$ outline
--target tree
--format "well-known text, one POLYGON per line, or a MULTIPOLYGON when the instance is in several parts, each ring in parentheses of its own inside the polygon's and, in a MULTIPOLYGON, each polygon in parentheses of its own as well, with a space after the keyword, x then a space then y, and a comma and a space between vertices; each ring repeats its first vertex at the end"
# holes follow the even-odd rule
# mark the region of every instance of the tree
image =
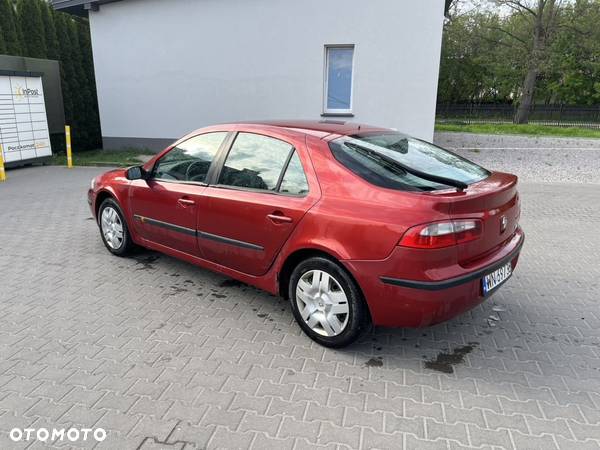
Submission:
POLYGON ((20 55, 22 48, 16 24, 16 16, 14 4, 12 0, 0 0, 0 33, 2 33, 5 49, 5 53, 12 55, 20 55))
MULTIPOLYGON (((58 60, 60 64, 61 83, 66 122, 73 126, 73 143, 76 150, 97 148, 101 145, 100 130, 89 29, 89 22, 83 18, 78 18, 62 13, 55 12, 46 0, 0 0, 0 54, 5 53, 10 55, 54 59, 58 60)), ((52 136, 55 143, 56 136, 52 136)))
POLYGON ((548 73, 548 89, 552 96, 552 100, 568 104, 591 105, 600 103, 600 29, 598 25, 600 21, 600 2, 595 0, 580 0, 564 9, 561 26, 549 50, 548 73))
POLYGON ((458 2, 457 0, 445 0, 445 8, 444 13, 446 17, 450 17, 451 13, 451 12, 456 6, 458 2))
POLYGON ((514 48, 513 42, 506 34, 498 30, 501 25, 512 29, 519 26, 512 17, 502 17, 494 12, 475 10, 465 13, 453 12, 445 24, 438 94, 439 101, 449 103, 470 102, 512 102, 515 92, 520 88, 523 53, 514 48))
POLYGON ((101 135, 95 79, 95 75, 91 41, 88 22, 79 20, 77 23, 77 27, 79 46, 82 56, 82 67, 85 78, 86 94, 86 118, 85 127, 89 135, 88 144, 93 147, 99 147, 102 145, 100 137, 101 135))
POLYGON ((61 83, 63 95, 63 100, 65 115, 65 120, 72 125, 74 105, 72 93, 76 88, 75 73, 73 67, 73 62, 71 56, 73 50, 68 29, 68 22, 72 20, 70 17, 62 13, 56 13, 56 22, 57 38, 59 46, 59 55, 60 65, 61 83))
POLYGON ((7 52, 3 34, 1 27, 0 29, 0 54, 4 54, 7 52))
POLYGON ((58 59, 59 55, 59 47, 55 23, 54 11, 49 4, 45 2, 41 2, 40 5, 46 48, 46 52, 45 57, 49 59, 58 59))
POLYGON ((515 44, 524 46, 527 52, 527 66, 520 91, 519 105, 514 118, 514 122, 520 124, 528 122, 530 110, 533 104, 537 81, 543 69, 544 64, 548 56, 547 51, 557 29, 559 13, 561 9, 562 0, 496 0, 496 3, 512 10, 513 14, 521 18, 528 25, 525 29, 528 36, 521 36, 504 27, 498 27, 501 31, 514 40, 515 44))
POLYGON ((22 33, 23 45, 23 56, 27 56, 37 58, 44 58, 46 54, 46 45, 44 33, 44 25, 42 19, 40 3, 38 0, 20 0, 18 4, 19 25, 22 33))

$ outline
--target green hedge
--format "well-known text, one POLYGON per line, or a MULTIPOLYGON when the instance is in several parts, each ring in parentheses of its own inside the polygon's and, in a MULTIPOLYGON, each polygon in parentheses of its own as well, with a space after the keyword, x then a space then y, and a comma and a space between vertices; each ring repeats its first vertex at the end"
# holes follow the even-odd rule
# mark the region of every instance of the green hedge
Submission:
POLYGON ((62 91, 63 95, 66 123, 71 125, 73 132, 73 151, 101 148, 101 137, 93 63, 88 20, 55 11, 46 0, 0 0, 0 54, 38 58, 55 59, 60 62, 62 91))

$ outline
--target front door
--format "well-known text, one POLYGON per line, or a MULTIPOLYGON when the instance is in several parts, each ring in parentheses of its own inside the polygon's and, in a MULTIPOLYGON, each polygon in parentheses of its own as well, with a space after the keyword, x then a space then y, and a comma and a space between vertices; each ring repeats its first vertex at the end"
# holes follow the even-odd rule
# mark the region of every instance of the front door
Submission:
POLYGON ((178 144, 158 159, 148 179, 133 181, 130 188, 130 201, 133 218, 133 225, 140 236, 145 239, 188 254, 200 256, 196 231, 198 214, 202 195, 206 189, 206 177, 213 160, 227 134, 226 132, 213 132, 192 137, 178 144))
POLYGON ((311 193, 300 155, 306 155, 303 142, 292 144, 272 137, 251 133, 239 132, 226 158, 216 185, 208 187, 203 193, 198 216, 198 238, 203 257, 224 266, 252 275, 261 275, 267 271, 278 252, 306 212, 318 199, 317 187, 311 193))

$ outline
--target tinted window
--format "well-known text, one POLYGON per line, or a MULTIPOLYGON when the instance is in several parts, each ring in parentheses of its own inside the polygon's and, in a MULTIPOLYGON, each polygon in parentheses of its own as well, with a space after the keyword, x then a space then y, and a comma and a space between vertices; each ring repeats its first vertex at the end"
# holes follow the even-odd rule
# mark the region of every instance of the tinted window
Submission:
POLYGON ((221 173, 219 183, 224 185, 265 190, 275 190, 282 170, 293 147, 289 144, 280 140, 260 135, 248 133, 239 133, 227 157, 221 173))
POLYGON ((217 152, 227 133, 225 132, 214 132, 193 137, 179 144, 162 157, 155 166, 154 173, 154 178, 165 180, 190 181, 197 182, 205 182, 207 174, 213 159, 217 152))
POLYGON ((355 173, 371 183, 388 188, 404 190, 425 191, 448 188, 448 186, 423 179, 404 170, 402 166, 414 169, 424 173, 459 181, 469 184, 482 180, 488 176, 489 172, 481 167, 459 156, 433 145, 398 133, 391 132, 383 134, 367 134, 343 137, 331 142, 330 147, 336 159, 355 173))
POLYGON ((296 151, 294 152, 281 183, 279 191, 282 193, 294 194, 295 195, 300 195, 308 193, 308 183, 299 157, 296 151))

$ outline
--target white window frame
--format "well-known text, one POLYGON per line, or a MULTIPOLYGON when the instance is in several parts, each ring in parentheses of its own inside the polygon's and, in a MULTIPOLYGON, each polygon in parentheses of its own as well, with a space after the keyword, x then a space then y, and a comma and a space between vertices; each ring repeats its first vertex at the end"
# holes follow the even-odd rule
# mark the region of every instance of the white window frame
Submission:
POLYGON ((323 116, 353 116, 353 101, 354 89, 355 71, 356 49, 356 44, 326 44, 324 47, 324 77, 323 100, 323 116), (328 85, 329 59, 328 57, 330 49, 353 49, 352 56, 351 83, 350 92, 350 108, 346 109, 334 109, 328 108, 328 85))

